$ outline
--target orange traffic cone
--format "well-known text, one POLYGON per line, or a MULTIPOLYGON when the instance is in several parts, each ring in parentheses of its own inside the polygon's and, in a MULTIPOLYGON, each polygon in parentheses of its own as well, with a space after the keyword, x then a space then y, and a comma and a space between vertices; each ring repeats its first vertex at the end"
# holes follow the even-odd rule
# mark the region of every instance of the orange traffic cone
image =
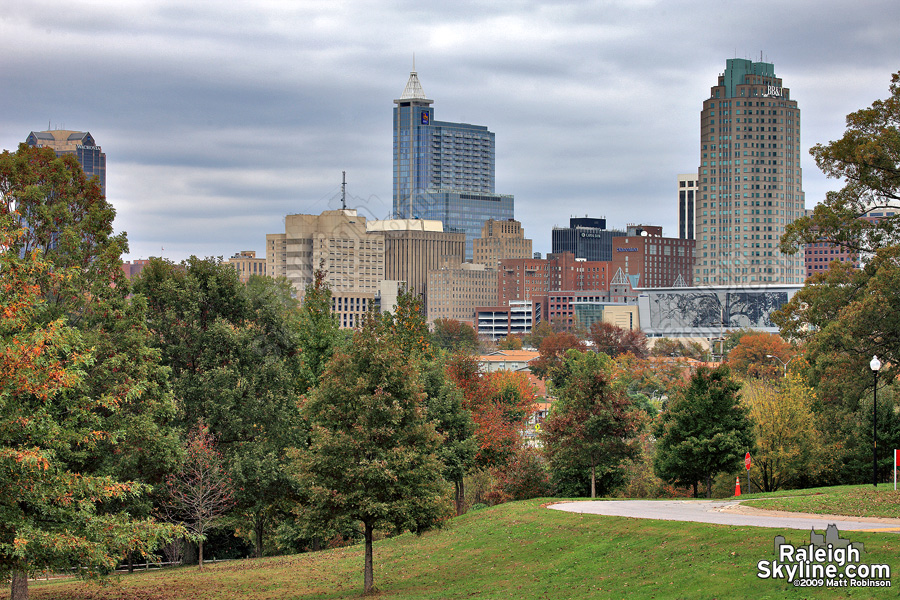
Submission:
POLYGON ((735 495, 736 497, 741 495, 740 480, 738 476, 736 479, 735 495))

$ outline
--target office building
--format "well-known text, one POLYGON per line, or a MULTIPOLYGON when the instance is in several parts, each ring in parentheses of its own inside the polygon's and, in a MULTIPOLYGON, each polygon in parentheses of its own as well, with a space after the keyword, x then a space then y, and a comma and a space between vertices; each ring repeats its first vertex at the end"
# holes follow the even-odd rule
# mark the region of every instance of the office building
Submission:
POLYGON ((97 177, 100 184, 102 193, 106 196, 106 156, 89 132, 84 132, 68 130, 49 130, 45 131, 30 132, 26 140, 27 145, 41 148, 45 147, 53 149, 58 157, 70 153, 76 156, 83 170, 88 177, 97 177))
POLYGON ((610 263, 606 261, 587 261, 577 258, 570 252, 551 254, 545 259, 532 258, 522 259, 505 259, 500 262, 498 269, 498 305, 507 305, 514 301, 538 301, 542 298, 546 298, 550 292, 575 291, 588 291, 605 292, 609 291, 610 275, 610 263))
POLYGON ((247 283, 252 275, 266 276, 266 258, 256 258, 256 251, 241 251, 225 261, 225 263, 235 268, 242 283, 247 283))
POLYGON ((466 233, 466 258, 472 258, 472 240, 478 236, 485 221, 489 219, 504 220, 513 218, 514 196, 495 194, 495 135, 483 126, 434 120, 433 100, 426 97, 415 71, 413 71, 400 98, 394 100, 393 119, 393 212, 395 218, 441 220, 446 231, 466 233))
POLYGON ((430 323, 436 319, 453 319, 474 325, 475 309, 479 306, 492 306, 497 304, 498 295, 497 291, 498 281, 497 270, 478 263, 451 263, 447 261, 438 269, 428 271, 427 319, 430 323))
POLYGON ((805 213, 800 162, 800 111, 789 90, 775 74, 773 64, 742 59, 727 59, 725 70, 703 104, 701 115, 701 143, 695 218, 695 238, 697 243, 694 277, 695 285, 776 284, 798 284, 803 282, 805 275, 802 255, 784 255, 779 250, 779 240, 787 225, 805 213))
POLYGON ((133 261, 123 261, 121 268, 123 272, 128 279, 131 279, 139 275, 145 267, 149 266, 150 260, 146 259, 137 259, 133 261))
POLYGON ((525 238, 523 229, 520 222, 512 219, 501 221, 490 219, 483 224, 480 237, 473 240, 473 262, 495 268, 500 260, 511 258, 532 258, 532 240, 525 238))
MULTIPOLYGON (((828 270, 833 262, 849 263, 856 268, 861 268, 864 263, 862 259, 869 255, 861 255, 845 246, 838 245, 824 241, 821 241, 805 245, 804 257, 806 276, 809 277, 817 273, 822 273, 828 270)), ((900 203, 895 202, 888 206, 872 208, 860 219, 875 224, 883 218, 893 218, 900 214, 900 203)), ((806 213, 812 213, 811 209, 806 213)))
POLYGON ((570 252, 577 258, 592 261, 611 261, 612 253, 613 238, 625 235, 625 231, 615 230, 606 230, 606 218, 570 218, 570 224, 568 228, 560 227, 552 227, 552 252, 556 254, 570 252))
POLYGON ((366 231, 370 237, 382 239, 384 251, 384 278, 388 280, 396 280, 405 282, 408 290, 416 294, 423 299, 423 309, 427 303, 427 284, 429 271, 439 268, 443 262, 463 263, 465 251, 465 236, 461 233, 445 232, 440 221, 414 219, 392 219, 366 222, 366 231))
POLYGON ((637 300, 637 288, 690 287, 692 282, 695 241, 688 239, 663 237, 661 227, 645 225, 628 225, 626 236, 616 238, 611 262, 613 301, 633 302, 637 300), (623 285, 623 278, 627 280, 627 285, 623 285))
POLYGON ((273 277, 284 277, 288 279, 301 298, 307 285, 313 283, 315 270, 322 268, 327 272, 326 280, 335 297, 346 294, 361 298, 374 298, 384 277, 384 238, 367 234, 365 217, 358 215, 355 209, 326 210, 320 215, 287 215, 285 219, 285 233, 270 234, 266 235, 266 273, 273 277))
POLYGON ((695 215, 695 209, 697 190, 697 173, 677 175, 678 211, 678 237, 682 239, 694 239, 695 215))

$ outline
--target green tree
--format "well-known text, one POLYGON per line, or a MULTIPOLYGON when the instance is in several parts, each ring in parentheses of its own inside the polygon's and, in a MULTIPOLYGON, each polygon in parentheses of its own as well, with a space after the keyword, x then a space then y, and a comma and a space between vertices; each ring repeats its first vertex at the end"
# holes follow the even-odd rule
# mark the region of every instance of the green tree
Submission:
POLYGON ((603 354, 572 351, 567 352, 565 360, 568 376, 566 382, 559 390, 559 398, 553 405, 544 423, 541 435, 552 469, 590 469, 590 493, 592 498, 596 498, 598 473, 608 475, 621 470, 625 460, 635 456, 637 449, 635 438, 643 425, 642 412, 635 407, 623 392, 614 388, 610 383, 611 367, 609 358, 603 354))
POLYGON ((8 215, 14 212, 25 226, 21 234, 11 241, 14 250, 23 256, 37 250, 46 259, 46 268, 36 281, 45 304, 42 317, 48 322, 65 315, 70 326, 78 327, 87 310, 96 306, 99 300, 122 295, 122 287, 127 285, 121 266, 121 256, 128 248, 125 233, 113 235, 114 209, 103 196, 98 182, 87 177, 73 154, 56 157, 54 150, 21 145, 15 153, 4 151, 0 156, 0 214, 8 215), (54 277, 58 273, 65 273, 67 277, 54 277))
POLYGON ((868 412, 861 401, 871 395, 873 377, 867 363, 876 353, 885 365, 878 380, 890 383, 897 376, 900 359, 900 269, 896 266, 900 253, 900 220, 898 216, 873 217, 873 213, 893 212, 900 193, 900 72, 892 75, 889 97, 847 116, 845 132, 840 139, 811 148, 818 167, 829 177, 844 180, 842 189, 828 193, 812 214, 790 223, 781 241, 782 252, 798 251, 802 245, 821 241, 831 243, 862 257, 865 264, 860 270, 847 263, 833 263, 827 272, 814 276, 773 318, 785 337, 803 340, 809 365, 808 374, 819 400, 815 407, 826 445, 841 457, 833 473, 823 476, 843 479, 842 483, 857 481, 865 475, 850 465, 861 464, 869 450, 860 443, 857 425, 868 412))
POLYGON ((539 349, 544 339, 548 336, 554 333, 554 331, 550 323, 546 320, 540 320, 533 326, 532 331, 524 336, 523 340, 523 344, 535 349, 539 349))
POLYGON ((670 483, 693 486, 694 496, 697 497, 697 483, 702 480, 706 482, 707 498, 711 496, 712 480, 719 472, 736 470, 740 466, 745 453, 753 450, 753 436, 746 408, 739 403, 738 394, 741 386, 733 380, 727 367, 723 366, 712 370, 702 366, 693 375, 688 386, 671 399, 666 410, 661 413, 654 430, 658 443, 654 466, 657 475, 670 483))
MULTIPOLYGON (((130 286, 121 268, 121 254, 128 250, 125 233, 113 234, 114 209, 103 196, 98 181, 87 178, 74 155, 57 157, 52 150, 21 145, 16 153, 0 153, 0 215, 13 215, 24 226, 20 235, 10 241, 9 250, 23 257, 39 250, 45 268, 34 276, 43 305, 38 317, 43 325, 64 317, 68 325, 77 328, 85 346, 94 349, 90 377, 80 378, 77 388, 62 389, 61 394, 102 398, 105 403, 115 403, 117 410, 104 413, 105 426, 112 434, 98 442, 92 450, 72 446, 56 456, 76 472, 158 484, 177 459, 177 439, 170 423, 176 407, 168 385, 168 370, 161 366, 159 353, 150 347, 151 339, 145 323, 145 304, 138 298, 129 302, 130 286)), ((151 507, 147 495, 117 508, 148 516, 151 507)))
POLYGON ((523 337, 519 335, 511 334, 500 340, 497 345, 499 350, 522 350, 523 346, 523 337))
POLYGON ((581 338, 569 332, 550 333, 544 337, 539 348, 539 357, 530 362, 531 371, 534 375, 543 379, 550 379, 555 386, 562 386, 566 377, 564 365, 568 350, 587 351, 587 346, 581 338))
POLYGON ((414 360, 432 358, 434 350, 431 343, 431 334, 424 316, 422 298, 404 286, 399 293, 396 306, 393 313, 386 311, 381 314, 380 325, 385 334, 391 335, 400 348, 407 357, 414 360))
POLYGON ((851 113, 846 119, 846 131, 841 139, 825 144, 817 144, 810 151, 820 169, 829 177, 844 180, 845 184, 842 189, 828 193, 824 202, 817 205, 812 215, 800 218, 789 224, 781 241, 782 252, 797 252, 802 245, 822 241, 832 243, 856 252, 869 253, 881 248, 896 246, 900 243, 900 217, 895 216, 878 219, 865 219, 871 212, 894 208, 900 197, 900 169, 898 165, 900 154, 900 71, 892 76, 889 99, 875 101, 871 107, 851 113))
POLYGON ((376 528, 388 527, 398 532, 408 530, 418 533, 440 524, 448 508, 441 498, 441 465, 438 454, 442 438, 427 417, 426 402, 415 363, 410 363, 395 335, 384 335, 381 327, 370 319, 354 336, 349 347, 335 353, 319 385, 308 397, 302 411, 312 426, 310 447, 299 454, 298 470, 313 507, 323 521, 329 522, 348 517, 362 523, 365 537, 364 589, 367 594, 374 591, 373 552, 373 535, 376 528))
MULTIPOLYGON (((10 241, 9 250, 22 258, 40 250, 44 268, 34 273, 42 308, 35 316, 34 326, 47 325, 61 318, 78 330, 83 347, 92 349, 92 363, 89 375, 78 379, 76 385, 58 391, 59 403, 80 403, 85 397, 99 400, 93 411, 107 434, 88 445, 66 445, 57 449, 54 457, 67 471, 86 476, 107 476, 117 480, 158 484, 177 459, 177 439, 170 424, 175 405, 167 380, 169 371, 160 364, 159 353, 150 347, 150 334, 145 325, 145 306, 139 297, 129 302, 130 286, 121 268, 121 253, 128 250, 125 233, 113 235, 114 209, 103 196, 97 182, 86 177, 74 156, 56 157, 54 151, 21 145, 16 153, 0 153, 0 213, 24 225, 20 234, 10 241)), ((111 513, 127 512, 132 515, 149 515, 153 504, 147 494, 131 494, 103 503, 102 510, 111 513)))
POLYGON ((336 317, 331 310, 331 291, 326 281, 326 272, 321 268, 316 270, 313 283, 307 286, 300 310, 297 343, 300 354, 300 375, 303 382, 302 388, 307 390, 316 386, 321 375, 342 338, 336 317))
POLYGON ((160 260, 152 260, 135 283, 135 290, 146 297, 149 308, 148 322, 166 366, 172 370, 172 386, 181 403, 180 426, 185 432, 202 419, 217 439, 235 485, 236 509, 252 523, 256 555, 262 555, 265 533, 274 516, 283 510, 284 502, 294 494, 295 481, 287 474, 287 449, 302 444, 305 431, 297 408, 302 388, 310 382, 301 375, 297 313, 289 288, 269 278, 252 279, 248 285, 241 284, 234 269, 216 260, 201 260, 193 257, 179 266, 160 260))
POLYGON ((463 392, 448 378, 446 361, 439 358, 425 363, 422 372, 423 385, 427 400, 427 417, 434 422, 436 429, 444 438, 438 452, 443 467, 442 474, 445 479, 454 484, 455 506, 457 516, 465 513, 465 494, 464 477, 474 466, 478 448, 475 436, 475 424, 470 411, 465 408, 463 392))
POLYGON ((454 319, 439 319, 434 319, 433 328, 433 337, 435 345, 439 348, 451 352, 475 352, 478 348, 478 339, 477 334, 471 325, 454 319))
POLYGON ((128 552, 148 554, 177 531, 148 519, 136 519, 127 513, 106 510, 110 503, 123 502, 147 492, 147 485, 72 470, 64 458, 77 452, 88 456, 98 450, 103 440, 118 437, 107 416, 120 410, 115 397, 78 394, 94 363, 93 351, 85 346, 81 335, 61 317, 46 323, 46 313, 52 309, 42 295, 42 286, 68 276, 68 269, 53 271, 38 249, 19 254, 18 239, 25 231, 17 227, 18 215, 13 212, 0 215, 0 374, 0 487, 0 577, 12 579, 11 599, 27 598, 27 574, 41 569, 64 569, 80 565, 79 574, 101 574, 112 568, 128 552))

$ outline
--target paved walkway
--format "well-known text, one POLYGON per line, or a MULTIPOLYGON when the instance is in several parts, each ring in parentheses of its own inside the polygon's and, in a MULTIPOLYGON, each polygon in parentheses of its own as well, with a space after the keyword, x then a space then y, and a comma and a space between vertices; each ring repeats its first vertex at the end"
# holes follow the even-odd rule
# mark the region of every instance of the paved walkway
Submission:
POLYGON ((638 518, 695 522, 733 525, 796 529, 826 529, 829 524, 835 524, 840 531, 863 531, 900 532, 900 519, 868 518, 831 515, 818 515, 764 510, 743 506, 737 501, 711 500, 659 500, 655 501, 633 500, 618 501, 588 501, 564 502, 548 505, 551 509, 579 513, 638 518))

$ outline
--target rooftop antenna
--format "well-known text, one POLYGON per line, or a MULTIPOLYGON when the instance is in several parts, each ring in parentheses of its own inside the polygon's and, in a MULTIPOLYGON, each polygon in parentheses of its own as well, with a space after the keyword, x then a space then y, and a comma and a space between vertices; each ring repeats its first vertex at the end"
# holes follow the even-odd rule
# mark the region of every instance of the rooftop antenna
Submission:
POLYGON ((342 181, 341 190, 342 210, 346 210, 346 171, 342 171, 342 181))

